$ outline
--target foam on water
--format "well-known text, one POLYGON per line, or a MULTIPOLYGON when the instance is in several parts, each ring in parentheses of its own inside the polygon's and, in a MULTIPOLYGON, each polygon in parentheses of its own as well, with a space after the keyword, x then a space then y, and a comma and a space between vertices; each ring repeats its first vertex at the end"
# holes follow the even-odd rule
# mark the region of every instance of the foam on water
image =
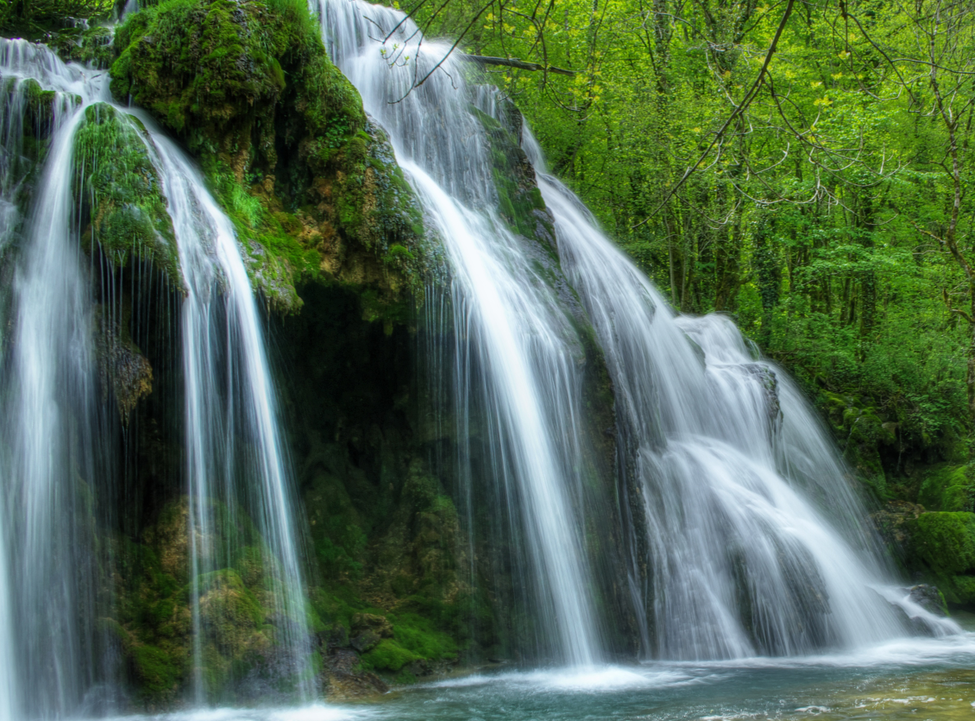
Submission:
POLYGON ((502 685, 534 693, 592 693, 661 688, 689 681, 693 679, 686 669, 674 668, 649 668, 609 666, 571 667, 563 669, 503 672, 486 674, 480 673, 435 682, 424 685, 431 688, 471 688, 480 686, 491 687, 502 685))

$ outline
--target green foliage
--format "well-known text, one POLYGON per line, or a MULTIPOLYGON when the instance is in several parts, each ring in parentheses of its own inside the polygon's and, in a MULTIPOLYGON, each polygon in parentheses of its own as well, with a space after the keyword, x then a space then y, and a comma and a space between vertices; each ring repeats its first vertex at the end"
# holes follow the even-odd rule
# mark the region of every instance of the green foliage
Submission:
POLYGON ((363 667, 368 670, 372 669, 393 672, 398 672, 405 666, 414 661, 419 660, 419 656, 404 648, 395 641, 386 639, 381 641, 375 648, 362 656, 363 667))
MULTIPOLYGON (((971 237, 975 216, 965 210, 975 158, 973 108, 957 89, 975 69, 975 8, 956 4, 942 17, 921 5, 897 4, 878 14, 870 2, 811 5, 788 19, 765 78, 746 104, 784 9, 742 0, 662 6, 631 0, 593 4, 574 0, 544 7, 518 0, 486 6, 458 0, 444 8, 411 1, 405 6, 432 35, 466 34, 462 45, 481 55, 512 57, 572 71, 570 75, 487 66, 486 79, 502 87, 525 114, 554 171, 572 187, 681 312, 734 312, 742 330, 797 377, 827 417, 848 458, 881 499, 915 500, 926 466, 968 461, 973 423, 972 399, 966 395, 966 361, 972 354, 974 286, 969 279, 975 256, 964 242, 952 251, 953 238, 971 237)), ((524 210, 511 207, 504 178, 498 180, 504 214, 524 210)), ((497 123, 484 123, 489 133, 498 133, 497 123)))
POLYGON ((975 570, 975 514, 963 512, 933 512, 922 514, 911 523, 912 547, 915 554, 932 572, 940 576, 953 576, 965 574, 975 570))
POLYGON ((957 466, 944 465, 930 470, 926 475, 919 488, 918 501, 929 510, 952 512, 972 512, 975 498, 975 483, 972 478, 972 470, 969 465, 957 466))

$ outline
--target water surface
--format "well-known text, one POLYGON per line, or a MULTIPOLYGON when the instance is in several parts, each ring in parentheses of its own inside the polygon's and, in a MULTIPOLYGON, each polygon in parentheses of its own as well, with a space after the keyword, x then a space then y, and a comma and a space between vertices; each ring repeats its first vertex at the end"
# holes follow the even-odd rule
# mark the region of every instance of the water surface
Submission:
POLYGON ((580 721, 597 719, 670 721, 687 720, 712 721, 739 719, 895 719, 975 719, 975 632, 944 639, 905 639, 853 653, 786 659, 759 658, 719 662, 657 662, 638 665, 526 671, 497 668, 399 689, 371 701, 287 709, 220 709, 154 716, 133 716, 124 718, 141 721, 335 721, 366 719, 413 721, 580 721))

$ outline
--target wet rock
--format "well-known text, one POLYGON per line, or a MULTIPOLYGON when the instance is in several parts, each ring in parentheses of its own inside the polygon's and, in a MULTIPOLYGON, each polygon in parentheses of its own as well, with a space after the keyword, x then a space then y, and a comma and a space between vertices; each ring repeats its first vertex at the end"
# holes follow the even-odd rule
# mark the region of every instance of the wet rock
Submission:
POLYGON ((393 638, 393 627, 386 617, 374 614, 361 613, 352 616, 352 628, 353 632, 368 630, 377 633, 380 638, 393 638))
POLYGON ((324 688, 330 700, 339 700, 372 696, 385 693, 389 690, 389 686, 380 678, 376 674, 361 670, 361 662, 358 654, 354 651, 346 649, 339 649, 326 657, 323 672, 323 682, 324 688))
POLYGON ((924 584, 914 585, 910 590, 909 599, 930 613, 936 616, 945 617, 948 615, 944 598, 938 588, 932 585, 924 584))
POLYGON ((766 365, 759 363, 745 365, 748 372, 757 378, 763 389, 767 417, 772 431, 777 428, 782 416, 778 390, 778 382, 775 372, 766 365))
POLYGON ((924 506, 901 501, 887 502, 883 509, 872 514, 871 519, 880 536, 896 556, 903 558, 905 554, 905 547, 910 535, 910 530, 908 522, 918 518, 924 511, 924 506))
POLYGON ((371 650, 377 646, 381 640, 380 635, 371 629, 366 629, 352 638, 351 643, 352 647, 361 653, 365 653, 371 650))
POLYGON ((361 653, 365 653, 376 647, 383 638, 393 638, 393 628, 389 621, 383 616, 373 614, 361 613, 352 617, 352 633, 351 646, 361 653))

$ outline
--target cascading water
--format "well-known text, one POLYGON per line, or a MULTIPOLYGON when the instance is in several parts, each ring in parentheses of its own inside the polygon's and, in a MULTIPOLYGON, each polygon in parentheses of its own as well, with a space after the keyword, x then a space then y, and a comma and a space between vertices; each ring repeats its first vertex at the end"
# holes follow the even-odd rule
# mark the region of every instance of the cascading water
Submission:
MULTIPOLYGON (((2 182, 3 202, 15 205, 29 160, 23 156, 22 129, 11 117, 31 101, 48 116, 43 121, 52 139, 31 212, 24 221, 23 244, 4 306, 10 322, 5 324, 2 388, 5 411, 0 433, 0 476, 4 480, 3 519, 4 594, 7 619, 0 644, 16 661, 4 665, 2 686, 10 690, 4 711, 14 719, 27 710, 44 715, 60 715, 77 705, 92 679, 92 569, 91 516, 84 499, 110 474, 104 463, 111 449, 109 426, 96 393, 90 294, 84 273, 72 199, 72 154, 74 134, 81 122, 81 105, 103 93, 102 84, 63 64, 45 49, 17 40, 0 42, 0 78, 4 84, 5 145, 2 182), (37 101, 38 81, 54 91, 53 97, 37 101)), ((9 240, 19 228, 19 213, 7 210, 0 236, 9 240)))
MULTIPOLYGON (((905 614, 894 609, 899 600, 883 587, 891 583, 869 531, 861 525, 867 517, 823 431, 786 375, 767 361, 754 358, 731 320, 715 314, 701 318, 675 316, 657 290, 597 228, 590 214, 562 184, 545 172, 540 150, 526 129, 522 140, 537 169, 545 202, 555 215, 561 264, 585 304, 603 348, 614 384, 621 437, 621 468, 635 477, 643 503, 631 513, 641 516, 644 538, 635 538, 634 549, 646 549, 648 576, 636 594, 651 623, 645 642, 647 653, 663 658, 706 659, 802 654, 825 648, 855 648, 905 635, 905 614)), ((952 632, 956 625, 921 614, 935 633, 952 632)))
MULTIPOLYGON (((6 411, 0 433, 0 476, 4 484, 0 525, 0 719, 64 715, 79 708, 86 692, 107 675, 96 660, 94 585, 104 558, 95 554, 97 528, 92 508, 113 504, 118 420, 104 402, 96 356, 96 313, 74 200, 76 131, 86 122, 84 109, 95 102, 109 102, 104 74, 64 65, 51 51, 19 39, 0 42, 0 131, 4 142, 0 165, 0 254, 17 245, 11 288, 2 305, 5 315, 0 378, 6 411), (20 140, 28 111, 44 115, 51 141, 45 157, 24 158, 20 140), (28 217, 22 220, 17 209, 28 197, 29 163, 43 163, 28 217)), ((148 134, 119 110, 118 119, 142 137, 159 173, 174 226, 186 296, 181 307, 187 492, 190 496, 189 537, 197 701, 207 700, 204 672, 210 647, 221 642, 200 605, 219 606, 219 590, 235 593, 235 576, 221 571, 241 561, 231 536, 238 525, 236 510, 243 507, 257 531, 247 562, 262 569, 264 602, 281 652, 273 677, 293 682, 301 700, 313 697, 311 657, 286 458, 278 435, 275 399, 256 305, 230 221, 221 212, 186 157, 146 120, 148 134)))
POLYGON ((240 499, 256 523, 266 544, 262 556, 271 611, 279 628, 277 641, 288 653, 286 677, 294 678, 300 700, 313 698, 311 653, 304 607, 304 590, 300 565, 285 454, 278 432, 276 401, 256 305, 231 222, 216 205, 199 174, 170 140, 151 132, 176 237, 187 291, 182 310, 183 369, 184 373, 187 473, 190 498, 190 534, 194 615, 194 673, 197 702, 206 701, 203 671, 206 644, 219 642, 202 629, 200 603, 210 585, 228 582, 214 579, 215 572, 234 565, 236 549, 226 542, 222 548, 214 541, 237 523, 232 514, 240 499), (230 516, 217 519, 216 499, 226 508, 230 516))
MULTIPOLYGON (((542 653, 571 664, 588 665, 601 655, 581 532, 582 475, 581 378, 576 368, 579 340, 526 243, 507 230, 496 213, 497 200, 484 130, 469 110, 462 68, 447 56, 448 47, 424 42, 416 26, 400 11, 351 0, 325 0, 313 5, 320 15, 326 46, 333 60, 361 92, 365 107, 389 133, 397 158, 416 188, 429 221, 443 240, 452 279, 451 299, 458 346, 455 350, 458 436, 469 437, 471 392, 481 395, 488 427, 485 456, 491 459, 488 473, 498 480, 508 516, 522 526, 531 571, 526 583, 536 589, 530 604, 540 626, 542 653), (414 82, 444 61, 422 86, 413 88, 414 82)), ((470 448, 460 462, 470 477, 470 448)))

